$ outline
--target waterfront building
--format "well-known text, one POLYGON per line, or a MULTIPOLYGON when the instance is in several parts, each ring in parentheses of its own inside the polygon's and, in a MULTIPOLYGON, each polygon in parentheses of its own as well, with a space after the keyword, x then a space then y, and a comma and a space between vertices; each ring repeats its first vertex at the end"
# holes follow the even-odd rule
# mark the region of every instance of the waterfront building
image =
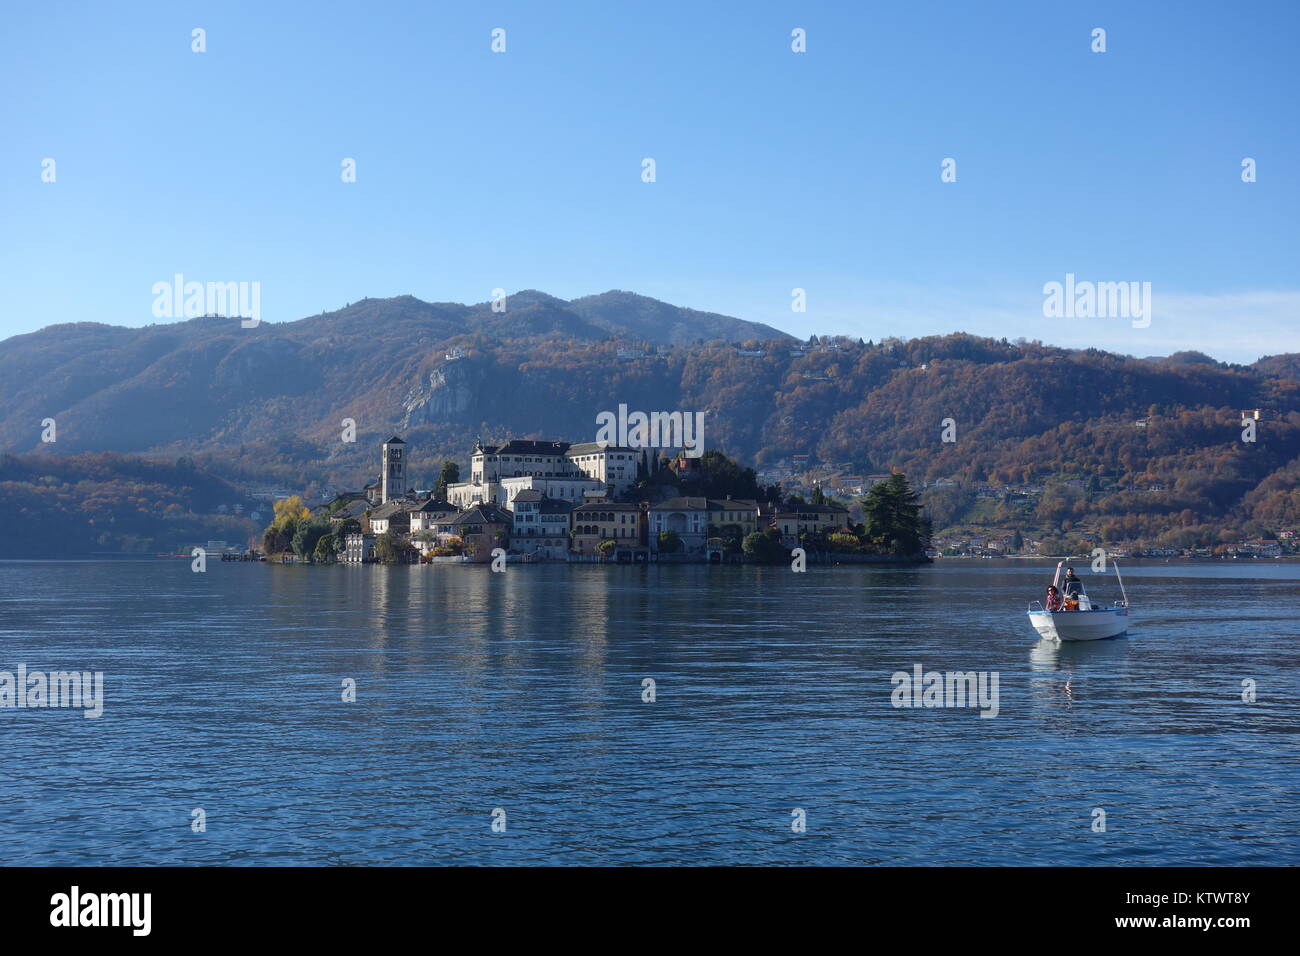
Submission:
POLYGON ((646 521, 644 513, 639 505, 632 503, 594 502, 571 509, 570 518, 570 528, 572 532, 572 548, 574 552, 586 555, 597 554, 600 542, 613 540, 618 547, 640 548, 645 546, 646 521))
POLYGON ((802 534, 822 534, 836 531, 847 527, 849 520, 848 510, 841 505, 829 503, 818 505, 807 504, 792 508, 783 509, 773 516, 771 525, 780 533, 782 545, 787 548, 798 547, 802 534))
POLYGON ((354 532, 346 535, 344 540, 345 546, 339 557, 342 562, 360 564, 372 561, 376 536, 372 534, 354 532))
POLYGON ((413 545, 426 555, 436 547, 444 546, 447 539, 454 535, 450 525, 460 511, 448 502, 428 497, 414 506, 408 513, 410 538, 413 545))
POLYGON ((570 513, 574 507, 571 502, 550 498, 536 490, 524 490, 515 495, 510 542, 511 550, 544 559, 564 559, 569 549, 570 513))
POLYGON ((649 506, 647 515, 649 539, 652 547, 657 548, 659 534, 670 531, 674 532, 682 542, 682 554, 700 554, 704 552, 708 533, 709 501, 703 497, 676 497, 649 506))
POLYGON ((507 548, 512 521, 512 515, 491 504, 482 504, 474 507, 458 515, 450 523, 453 533, 464 543, 464 552, 474 563, 485 563, 491 561, 491 553, 495 548, 507 548))
POLYGON ((761 510, 759 504, 751 499, 707 499, 707 525, 716 532, 729 526, 735 526, 739 528, 741 540, 746 536, 758 530, 761 510))

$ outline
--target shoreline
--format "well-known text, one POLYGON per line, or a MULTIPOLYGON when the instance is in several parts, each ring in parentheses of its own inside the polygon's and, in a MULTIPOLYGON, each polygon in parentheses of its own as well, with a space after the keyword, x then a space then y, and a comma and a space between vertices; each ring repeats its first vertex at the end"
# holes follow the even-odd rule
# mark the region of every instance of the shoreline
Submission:
MULTIPOLYGON (((838 555, 831 559, 809 556, 807 564, 821 566, 857 564, 875 566, 916 567, 937 566, 945 562, 1053 563, 1070 559, 1086 563, 1086 555, 1017 555, 993 557, 970 555, 948 556, 938 555, 924 560, 895 558, 891 556, 838 555)), ((191 555, 111 554, 92 554, 0 556, 0 564, 47 563, 141 563, 191 561, 191 555)), ((788 565, 788 561, 769 562, 737 561, 713 562, 693 556, 688 560, 676 559, 634 562, 621 562, 614 560, 559 560, 525 561, 511 555, 507 560, 508 565, 598 566, 697 565, 723 567, 732 566, 778 567, 788 565)), ((1139 566, 1272 565, 1285 566, 1300 563, 1300 554, 1269 558, 1208 557, 1120 558, 1125 566, 1139 566)), ((491 565, 490 561, 444 559, 430 562, 415 562, 387 565, 371 562, 356 566, 405 567, 444 564, 491 565)), ((320 567, 353 566, 345 561, 317 564, 301 561, 285 562, 267 559, 225 562, 233 563, 320 567)))

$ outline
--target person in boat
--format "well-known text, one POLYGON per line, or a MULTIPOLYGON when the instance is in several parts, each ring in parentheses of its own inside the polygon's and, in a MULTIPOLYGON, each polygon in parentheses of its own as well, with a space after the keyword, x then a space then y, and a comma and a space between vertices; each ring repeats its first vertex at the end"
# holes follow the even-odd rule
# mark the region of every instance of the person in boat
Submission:
POLYGON ((1064 593, 1067 598, 1076 599, 1083 590, 1083 585, 1081 580, 1076 575, 1074 569, 1071 567, 1066 569, 1066 577, 1064 583, 1064 593))
POLYGON ((1053 612, 1058 612, 1064 610, 1064 604, 1059 589, 1054 585, 1048 585, 1046 592, 1046 610, 1053 612))

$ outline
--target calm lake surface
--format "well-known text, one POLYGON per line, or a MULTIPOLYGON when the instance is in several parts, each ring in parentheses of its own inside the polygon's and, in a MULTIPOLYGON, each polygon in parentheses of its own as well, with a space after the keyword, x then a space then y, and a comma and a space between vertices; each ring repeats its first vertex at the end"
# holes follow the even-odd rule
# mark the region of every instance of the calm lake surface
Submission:
MULTIPOLYGON (((104 715, 86 720, 78 710, 0 708, 0 839, 7 864, 1300 864, 1299 565, 1261 564, 1132 565, 1123 569, 1136 616, 1128 638, 1059 647, 1039 643, 1022 612, 1051 579, 1049 564, 950 560, 925 569, 775 568, 512 566, 499 575, 482 566, 320 568, 210 562, 204 575, 174 562, 0 562, 0 669, 103 671, 104 715), (923 669, 999 672, 1000 714, 986 720, 974 709, 894 709, 892 673, 923 669), (1242 680, 1257 681, 1257 702, 1242 702, 1242 680), (807 832, 791 832, 793 809, 806 811, 807 832), (193 809, 206 811, 206 833, 191 832, 193 809), (506 810, 506 833, 491 831, 493 809, 506 810), (1106 833, 1091 832, 1095 807, 1106 811, 1106 833), (341 701, 343 680, 356 680, 356 703, 341 701), (656 681, 656 702, 642 702, 642 679, 656 681)), ((1113 580, 1083 572, 1094 599, 1119 596, 1113 580)))

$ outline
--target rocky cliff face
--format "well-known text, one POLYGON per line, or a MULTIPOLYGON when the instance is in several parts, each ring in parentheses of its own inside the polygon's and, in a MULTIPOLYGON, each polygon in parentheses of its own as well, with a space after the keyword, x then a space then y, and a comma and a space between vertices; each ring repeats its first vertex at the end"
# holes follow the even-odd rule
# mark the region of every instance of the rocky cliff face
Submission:
POLYGON ((446 423, 465 420, 477 404, 479 382, 475 364, 469 359, 451 360, 432 370, 424 381, 412 387, 403 400, 404 415, 400 423, 404 429, 420 425, 446 423))

